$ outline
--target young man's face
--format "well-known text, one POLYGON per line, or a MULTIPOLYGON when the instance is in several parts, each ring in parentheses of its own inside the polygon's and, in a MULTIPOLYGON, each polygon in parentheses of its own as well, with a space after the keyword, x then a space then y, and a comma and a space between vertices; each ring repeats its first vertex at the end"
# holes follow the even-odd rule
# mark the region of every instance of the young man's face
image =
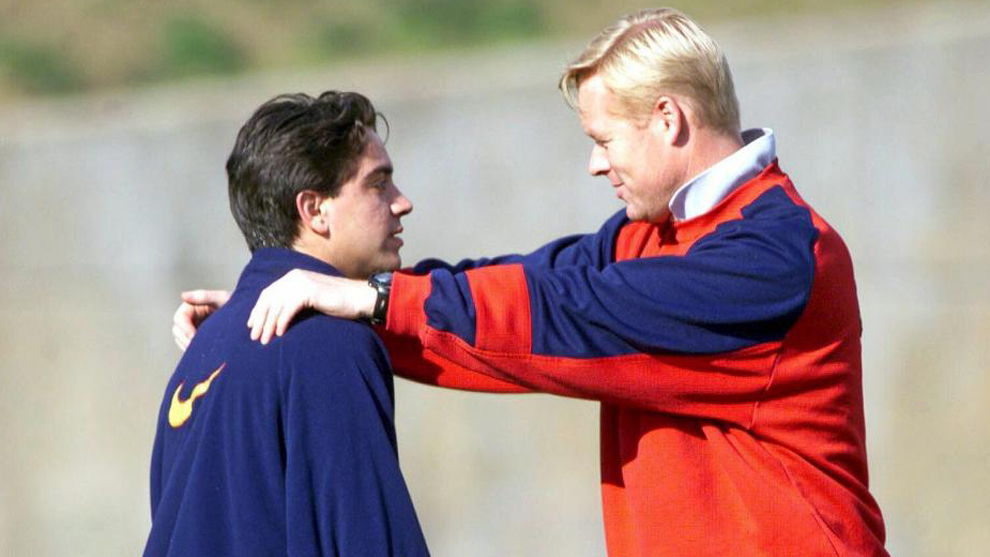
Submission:
POLYGON ((367 143, 359 158, 357 171, 353 178, 344 183, 338 195, 323 202, 330 218, 328 248, 330 263, 348 278, 366 278, 376 272, 399 269, 401 263, 399 251, 404 242, 397 235, 402 232, 400 218, 412 211, 412 204, 397 188, 392 179, 393 169, 391 161, 379 136, 370 131, 367 143))

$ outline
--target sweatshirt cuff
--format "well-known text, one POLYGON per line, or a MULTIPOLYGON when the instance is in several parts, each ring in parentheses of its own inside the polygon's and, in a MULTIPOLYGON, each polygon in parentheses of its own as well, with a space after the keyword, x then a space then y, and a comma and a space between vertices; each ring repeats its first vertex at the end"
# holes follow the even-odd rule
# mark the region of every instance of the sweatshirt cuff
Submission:
POLYGON ((424 308, 424 304, 432 289, 431 275, 414 275, 400 271, 394 274, 386 318, 385 331, 397 335, 418 337, 421 331, 425 330, 427 318, 424 308))

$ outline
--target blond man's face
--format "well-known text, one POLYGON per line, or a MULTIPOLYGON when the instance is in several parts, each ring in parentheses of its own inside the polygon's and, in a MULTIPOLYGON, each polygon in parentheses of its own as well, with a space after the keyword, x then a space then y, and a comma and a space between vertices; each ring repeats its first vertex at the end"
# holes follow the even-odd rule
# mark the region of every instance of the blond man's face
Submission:
POLYGON ((671 165, 673 154, 669 145, 658 136, 649 118, 643 121, 625 116, 615 96, 608 88, 600 76, 596 74, 582 81, 578 90, 578 109, 585 132, 594 141, 588 167, 589 174, 608 178, 617 195, 626 205, 627 216, 632 220, 658 222, 669 216, 668 202, 679 181, 676 165, 671 165))

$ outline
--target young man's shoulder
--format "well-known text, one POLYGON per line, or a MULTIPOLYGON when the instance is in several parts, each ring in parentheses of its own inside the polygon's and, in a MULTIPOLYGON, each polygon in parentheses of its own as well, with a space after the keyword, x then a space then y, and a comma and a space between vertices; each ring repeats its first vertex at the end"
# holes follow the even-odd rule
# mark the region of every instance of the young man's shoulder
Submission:
POLYGON ((371 326, 364 322, 328 316, 312 311, 307 311, 294 320, 284 335, 283 340, 287 347, 310 346, 315 343, 326 349, 345 350, 352 349, 357 351, 376 350, 381 348, 381 342, 371 326))
POLYGON ((281 381, 289 380, 295 373, 304 372, 304 383, 314 382, 338 384, 342 382, 363 383, 370 376, 382 376, 390 374, 391 369, 384 345, 370 325, 363 322, 331 317, 312 311, 306 311, 293 320, 283 336, 274 338, 266 347, 248 337, 247 317, 256 299, 254 292, 236 292, 231 301, 205 322, 190 347, 190 352, 222 353, 233 367, 252 371, 246 375, 271 375, 281 381))
POLYGON ((370 325, 362 322, 332 317, 314 312, 308 312, 295 320, 281 339, 281 359, 290 369, 297 365, 308 365, 319 364, 323 366, 336 368, 353 367, 376 369, 386 372, 391 370, 383 343, 370 325))

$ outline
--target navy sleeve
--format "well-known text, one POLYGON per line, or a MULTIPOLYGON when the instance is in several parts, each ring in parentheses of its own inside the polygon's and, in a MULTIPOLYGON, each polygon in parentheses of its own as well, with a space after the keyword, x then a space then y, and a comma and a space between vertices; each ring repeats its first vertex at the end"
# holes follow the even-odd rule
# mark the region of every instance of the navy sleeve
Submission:
POLYGON ((466 259, 452 266, 435 259, 427 260, 417 265, 412 271, 417 274, 430 272, 433 279, 432 284, 435 294, 427 300, 425 308, 428 316, 428 324, 438 330, 457 331, 470 345, 475 343, 476 312, 468 277, 464 272, 492 266, 519 264, 535 275, 556 270, 585 270, 600 272, 613 258, 615 238, 623 225, 629 221, 623 210, 616 213, 594 234, 572 235, 553 241, 526 255, 511 255, 474 260, 466 259), (465 310, 449 312, 435 306, 448 306, 448 300, 455 300, 465 310))
POLYGON ((368 326, 315 315, 296 323, 292 342, 283 343, 283 416, 286 453, 285 480, 288 554, 293 555, 385 555, 424 556, 429 554, 404 480, 399 469, 393 417, 392 378, 382 344, 368 326))
POLYGON ((513 315, 520 310, 502 308, 525 303, 531 313, 531 330, 522 332, 516 346, 530 354, 578 358, 592 358, 643 353, 711 354, 731 351, 782 338, 802 312, 809 298, 815 269, 814 246, 818 233, 806 208, 794 204, 780 187, 769 190, 743 210, 742 218, 720 224, 713 232, 697 241, 685 255, 642 258, 602 265, 542 266, 521 264, 528 299, 505 295, 506 288, 492 289, 481 285, 481 275, 433 272, 431 293, 424 306, 429 327, 453 333, 474 347, 479 324, 489 320, 464 319, 483 308, 513 315))
POLYGON ((527 281, 532 293, 534 322, 542 325, 534 331, 533 353, 578 357, 590 357, 661 351, 688 354, 709 354, 727 352, 770 341, 781 340, 803 311, 810 294, 815 267, 813 247, 818 235, 807 209, 789 202, 781 189, 772 190, 743 211, 743 218, 720 224, 713 233, 697 241, 684 256, 666 256, 629 260, 610 265, 606 269, 572 268, 551 273, 527 272, 527 281))

